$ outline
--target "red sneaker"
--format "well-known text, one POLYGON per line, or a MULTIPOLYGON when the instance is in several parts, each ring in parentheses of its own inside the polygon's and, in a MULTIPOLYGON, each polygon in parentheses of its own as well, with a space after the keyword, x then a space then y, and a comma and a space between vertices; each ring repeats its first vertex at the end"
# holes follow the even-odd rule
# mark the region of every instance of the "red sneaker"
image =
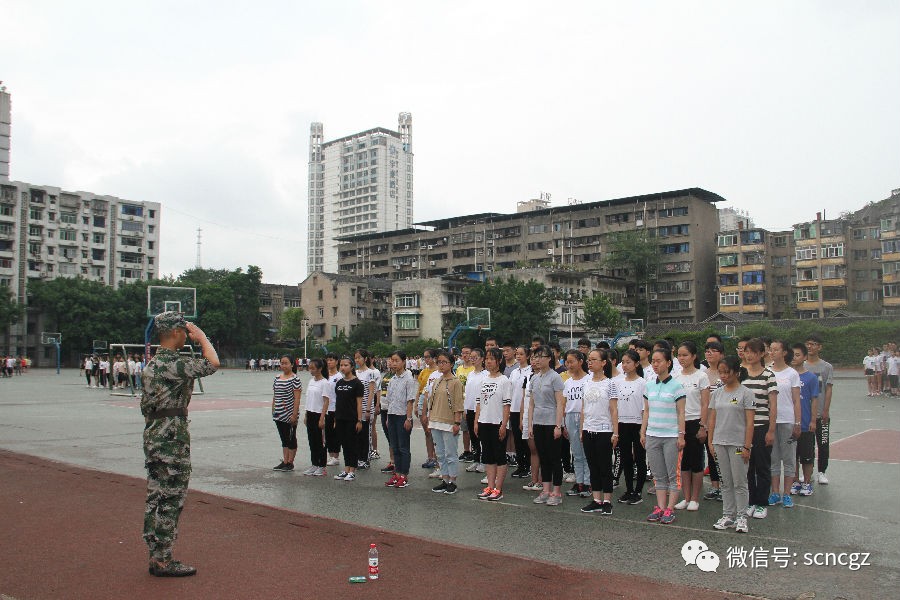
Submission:
POLYGON ((409 486, 408 478, 402 475, 398 477, 398 480, 395 486, 397 488, 405 488, 409 486))
POLYGON ((391 477, 385 484, 386 487, 396 487, 401 477, 394 473, 391 477))

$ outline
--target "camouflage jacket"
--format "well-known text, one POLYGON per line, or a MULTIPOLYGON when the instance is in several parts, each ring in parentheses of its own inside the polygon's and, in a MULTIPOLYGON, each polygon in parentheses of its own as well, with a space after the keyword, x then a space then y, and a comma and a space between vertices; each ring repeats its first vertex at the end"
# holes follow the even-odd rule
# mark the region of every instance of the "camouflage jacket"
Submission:
POLYGON ((216 370, 207 359, 182 356, 176 351, 160 347, 153 358, 147 364, 142 374, 143 389, 141 403, 141 412, 145 417, 151 411, 165 409, 186 408, 190 402, 195 378, 213 374, 216 370))

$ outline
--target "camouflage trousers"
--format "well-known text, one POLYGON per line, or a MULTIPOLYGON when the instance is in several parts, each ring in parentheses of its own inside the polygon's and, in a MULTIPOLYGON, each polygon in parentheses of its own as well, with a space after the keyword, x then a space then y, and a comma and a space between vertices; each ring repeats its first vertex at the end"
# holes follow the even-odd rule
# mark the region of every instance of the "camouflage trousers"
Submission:
POLYGON ((178 523, 187 492, 191 471, 190 448, 190 437, 187 417, 166 417, 148 422, 143 433, 143 443, 147 473, 147 495, 144 519, 143 538, 148 546, 151 559, 163 562, 171 560, 173 547, 178 531, 178 523))

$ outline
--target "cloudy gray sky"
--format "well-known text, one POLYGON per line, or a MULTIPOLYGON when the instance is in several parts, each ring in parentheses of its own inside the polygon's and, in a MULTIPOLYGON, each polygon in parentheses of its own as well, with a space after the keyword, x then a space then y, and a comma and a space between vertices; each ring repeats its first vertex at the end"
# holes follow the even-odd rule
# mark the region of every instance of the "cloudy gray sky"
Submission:
POLYGON ((697 186, 723 195, 730 205, 749 210, 760 226, 777 228, 813 218, 822 209, 828 217, 886 197, 900 185, 900 35, 900 3, 894 1, 658 2, 240 2, 0 0, 0 77, 13 95, 12 179, 163 203, 161 271, 176 274, 195 264, 197 227, 203 227, 203 265, 217 269, 259 264, 268 283, 297 283, 305 277, 306 181, 309 122, 323 121, 327 140, 379 125, 396 129, 397 112, 412 112, 415 161, 415 219, 424 220, 484 211, 513 212, 517 201, 551 192, 554 205, 573 197, 585 202, 697 186))

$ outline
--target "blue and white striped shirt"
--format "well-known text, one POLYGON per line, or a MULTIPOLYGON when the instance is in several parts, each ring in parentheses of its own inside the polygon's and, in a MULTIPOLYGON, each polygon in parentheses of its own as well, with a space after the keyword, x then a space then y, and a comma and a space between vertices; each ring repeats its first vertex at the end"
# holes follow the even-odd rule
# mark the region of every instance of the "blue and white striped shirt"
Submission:
POLYGON ((649 411, 648 416, 648 423, 646 434, 649 437, 669 438, 678 436, 678 424, 677 401, 686 397, 685 391, 679 382, 670 375, 665 380, 648 382, 645 389, 645 397, 648 402, 649 411))

